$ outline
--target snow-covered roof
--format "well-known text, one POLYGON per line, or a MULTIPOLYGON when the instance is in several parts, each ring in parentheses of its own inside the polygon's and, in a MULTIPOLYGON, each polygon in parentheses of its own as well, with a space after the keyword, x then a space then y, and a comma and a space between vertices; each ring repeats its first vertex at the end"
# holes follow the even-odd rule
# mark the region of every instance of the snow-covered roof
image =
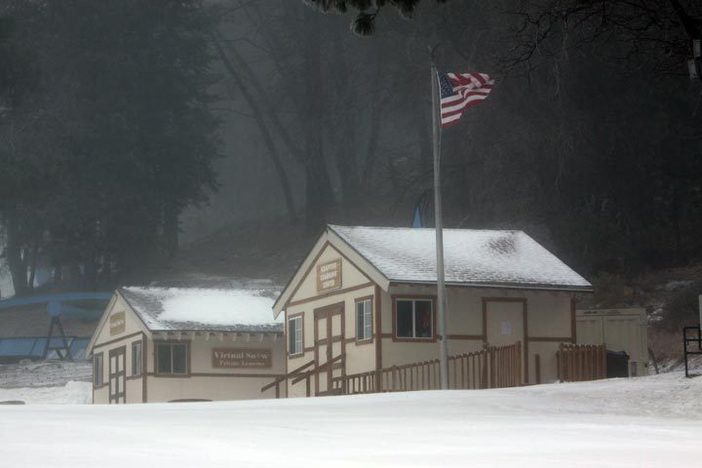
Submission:
MULTIPOLYGON (((575 290, 591 290, 590 283, 525 233, 514 230, 488 230, 444 229, 445 280, 447 284, 498 286, 510 286, 575 290)), ((344 226, 330 225, 329 229, 336 234, 391 282, 422 283, 436 283, 435 229, 431 228, 403 228, 344 226)))
POLYGON ((271 310, 274 300, 266 295, 267 291, 260 290, 183 288, 141 287, 126 287, 118 289, 121 295, 145 324, 150 331, 230 331, 253 332, 283 332, 283 319, 275 320, 271 310))

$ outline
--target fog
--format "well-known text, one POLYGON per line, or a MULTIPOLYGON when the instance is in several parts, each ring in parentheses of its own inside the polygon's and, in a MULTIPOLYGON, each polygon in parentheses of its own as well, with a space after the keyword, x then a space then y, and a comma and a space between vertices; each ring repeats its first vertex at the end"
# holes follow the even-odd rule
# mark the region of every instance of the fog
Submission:
MULTIPOLYGON (((28 21, 47 21, 47 12, 24 1, 0 10, 9 21, 1 58, 19 71, 3 76, 2 140, 4 255, 6 277, 29 278, 34 264, 54 273, 53 282, 90 288, 109 287, 138 279, 148 280, 185 251, 216 233, 269 225, 279 236, 300 235, 311 240, 326 224, 409 225, 417 209, 425 226, 433 225, 431 153, 431 61, 442 71, 488 73, 497 81, 486 102, 466 112, 459 124, 442 132, 446 227, 524 229, 584 274, 631 274, 653 268, 687 264, 700 257, 700 183, 702 179, 699 81, 688 78, 689 37, 679 13, 663 2, 653 14, 638 3, 616 2, 609 14, 618 21, 608 22, 594 10, 583 12, 567 1, 557 8, 547 2, 421 2, 411 19, 387 6, 373 20, 373 34, 362 37, 350 30, 357 11, 324 13, 305 2, 285 0, 224 1, 184 3, 181 9, 133 6, 134 12, 79 2, 52 10, 50 34, 34 34, 28 21), (76 17, 69 9, 94 9, 95 16, 76 17), (103 69, 119 79, 95 81, 103 69), (104 31, 104 41, 95 41, 94 31, 104 31), (656 15, 653 27, 644 15, 656 15)), ((683 2, 685 15, 699 16, 699 4, 683 2)), ((214 245, 214 249, 246 249, 246 245, 214 245)), ((238 243, 262 244, 262 238, 245 238, 238 243)), ((276 252, 275 235, 265 251, 276 252)), ((22 293, 34 287, 28 278, 22 293)))

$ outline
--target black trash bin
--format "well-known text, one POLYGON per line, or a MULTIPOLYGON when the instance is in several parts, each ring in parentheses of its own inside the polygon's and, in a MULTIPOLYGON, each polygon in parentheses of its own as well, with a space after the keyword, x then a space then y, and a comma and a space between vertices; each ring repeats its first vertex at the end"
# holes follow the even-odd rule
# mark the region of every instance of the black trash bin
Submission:
POLYGON ((607 350, 607 378, 624 377, 629 377, 629 355, 624 351, 613 351, 607 350))

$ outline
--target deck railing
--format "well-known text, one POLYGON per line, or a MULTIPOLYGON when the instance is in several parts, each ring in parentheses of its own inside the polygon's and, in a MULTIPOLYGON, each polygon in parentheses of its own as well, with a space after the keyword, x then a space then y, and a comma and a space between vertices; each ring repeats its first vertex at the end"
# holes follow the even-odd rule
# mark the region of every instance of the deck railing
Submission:
MULTIPOLYGON (((451 356, 448 360, 448 381, 450 389, 470 389, 497 388, 518 386, 522 384, 522 361, 521 342, 512 345, 497 347, 489 347, 480 351, 451 356)), ((439 359, 385 368, 380 370, 347 375, 334 378, 333 385, 340 393, 347 394, 427 390, 440 389, 439 359)))
POLYGON ((607 355, 605 345, 587 345, 561 344, 556 354, 557 358, 558 379, 565 382, 578 381, 586 381, 606 378, 607 372, 607 355))

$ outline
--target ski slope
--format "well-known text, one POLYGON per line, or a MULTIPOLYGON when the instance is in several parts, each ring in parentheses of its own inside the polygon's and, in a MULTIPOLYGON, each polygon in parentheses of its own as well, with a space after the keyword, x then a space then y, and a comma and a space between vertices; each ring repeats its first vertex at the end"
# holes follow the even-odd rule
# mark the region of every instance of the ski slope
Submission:
POLYGON ((619 379, 573 384, 554 384, 502 390, 425 392, 282 400, 113 406, 29 404, 25 406, 0 406, 0 458, 2 466, 100 467, 297 466, 622 466, 700 466, 702 451, 702 378, 689 380, 677 373, 634 379, 619 379))

